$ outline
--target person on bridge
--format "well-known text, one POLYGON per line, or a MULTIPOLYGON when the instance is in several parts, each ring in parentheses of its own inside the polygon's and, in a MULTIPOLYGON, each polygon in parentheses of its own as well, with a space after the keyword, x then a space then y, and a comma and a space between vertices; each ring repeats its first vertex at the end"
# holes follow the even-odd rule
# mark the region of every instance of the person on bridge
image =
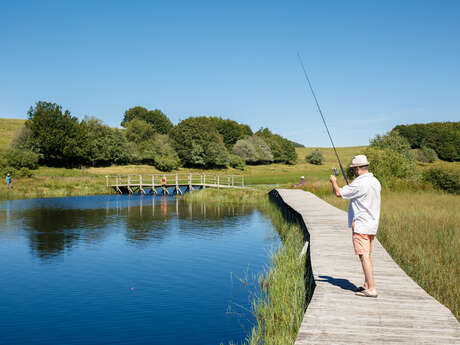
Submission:
POLYGON ((331 183, 336 196, 350 201, 348 212, 348 225, 352 230, 352 238, 355 254, 359 255, 364 273, 365 279, 363 286, 357 288, 355 294, 359 296, 368 297, 377 297, 377 293, 374 282, 373 271, 373 264, 371 258, 373 243, 379 224, 380 208, 381 198, 380 200, 381 184, 368 170, 369 163, 365 155, 358 155, 353 157, 351 167, 357 177, 350 184, 340 188, 337 183, 336 177, 331 175, 329 180, 331 183))

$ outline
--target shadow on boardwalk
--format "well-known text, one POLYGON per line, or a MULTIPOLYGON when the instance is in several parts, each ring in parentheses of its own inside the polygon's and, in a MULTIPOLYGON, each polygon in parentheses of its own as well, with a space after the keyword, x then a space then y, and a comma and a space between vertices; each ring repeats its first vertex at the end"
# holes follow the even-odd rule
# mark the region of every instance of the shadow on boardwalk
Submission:
POLYGON ((326 282, 333 285, 341 288, 345 290, 349 290, 354 292, 356 290, 357 286, 347 279, 339 278, 334 278, 329 276, 319 275, 318 277, 321 279, 316 279, 316 282, 326 282))

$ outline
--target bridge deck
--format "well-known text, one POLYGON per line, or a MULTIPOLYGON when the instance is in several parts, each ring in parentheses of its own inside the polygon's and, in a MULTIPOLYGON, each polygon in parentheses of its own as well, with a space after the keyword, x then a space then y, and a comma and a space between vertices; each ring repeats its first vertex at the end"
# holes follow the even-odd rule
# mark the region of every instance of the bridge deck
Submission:
POLYGON ((352 248, 350 231, 347 227, 347 217, 345 212, 334 207, 310 193, 299 190, 286 190, 278 189, 278 193, 284 202, 301 215, 310 235, 310 250, 312 269, 316 287, 297 336, 295 345, 316 344, 460 344, 460 326, 453 314, 416 284, 391 258, 380 243, 376 240, 373 255, 376 285, 379 296, 374 298, 355 297, 353 289, 363 283, 363 275, 359 258, 355 256, 352 248))

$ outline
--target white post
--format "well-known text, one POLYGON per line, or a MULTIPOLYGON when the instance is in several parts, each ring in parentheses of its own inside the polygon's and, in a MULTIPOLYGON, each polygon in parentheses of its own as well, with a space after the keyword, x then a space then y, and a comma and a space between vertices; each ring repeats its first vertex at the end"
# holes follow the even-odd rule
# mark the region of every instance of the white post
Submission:
POLYGON ((232 188, 234 185, 234 177, 232 174, 232 188))
POLYGON ((217 176, 217 188, 219 189, 220 180, 220 176, 217 176))
POLYGON ((106 182, 107 188, 109 186, 108 177, 109 176, 105 176, 106 180, 106 182))
POLYGON ((244 187, 244 175, 242 175, 242 187, 244 187))

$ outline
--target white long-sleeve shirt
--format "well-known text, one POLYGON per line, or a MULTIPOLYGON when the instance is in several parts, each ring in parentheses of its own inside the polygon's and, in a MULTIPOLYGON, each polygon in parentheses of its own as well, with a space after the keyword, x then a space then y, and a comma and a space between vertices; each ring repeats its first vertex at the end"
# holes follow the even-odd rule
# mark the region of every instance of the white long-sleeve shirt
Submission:
POLYGON ((374 177, 372 173, 366 173, 359 176, 349 184, 339 189, 339 191, 343 199, 351 199, 348 211, 348 225, 351 229, 353 221, 355 222, 354 232, 364 234, 376 235, 379 223, 380 209, 381 200, 380 198, 381 186, 379 181, 374 177))

